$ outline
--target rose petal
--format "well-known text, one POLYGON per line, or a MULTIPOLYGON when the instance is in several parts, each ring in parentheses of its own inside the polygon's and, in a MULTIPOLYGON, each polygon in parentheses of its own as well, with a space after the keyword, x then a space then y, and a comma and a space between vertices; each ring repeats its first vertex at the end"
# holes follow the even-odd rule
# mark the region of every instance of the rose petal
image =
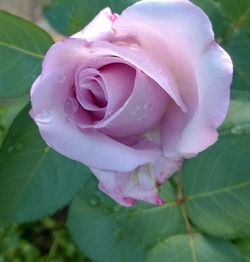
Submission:
POLYGON ((215 43, 212 43, 204 52, 196 64, 196 76, 198 88, 199 103, 192 118, 183 131, 180 146, 181 155, 194 154, 203 150, 216 141, 217 137, 216 129, 225 118, 230 99, 229 96, 230 86, 232 79, 232 63, 230 58, 226 52, 215 43), (196 141, 194 143, 190 141, 196 141))
POLYGON ((186 111, 186 107, 181 98, 174 79, 172 75, 168 71, 166 67, 163 73, 161 69, 162 67, 155 58, 151 56, 150 53, 146 52, 141 49, 134 50, 130 50, 127 46, 119 46, 106 42, 101 41, 97 41, 92 44, 92 49, 101 52, 110 56, 115 56, 119 57, 123 59, 127 62, 143 72, 149 77, 153 79, 159 86, 168 93, 168 94, 185 113, 186 111))
MULTIPOLYGON (((41 77, 37 80, 32 88, 32 97, 31 95, 33 117, 37 124, 43 138, 47 144, 58 152, 70 158, 81 162, 92 167, 101 169, 114 170, 121 172, 127 172, 132 170, 138 166, 149 162, 153 162, 159 156, 160 152, 158 148, 146 148, 135 149, 122 144, 106 136, 99 132, 91 131, 84 133, 71 122, 67 120, 67 115, 64 109, 65 103, 71 94, 71 84, 74 82, 72 74, 64 74, 68 72, 68 68, 62 68, 59 70, 55 70, 46 75, 41 77), (115 159, 115 161, 110 161, 110 159, 115 159), (59 81, 63 78, 64 82, 59 81)), ((87 116, 82 114, 83 118, 87 116)))
POLYGON ((123 106, 116 112, 110 117, 96 124, 95 127, 102 128, 104 133, 118 137, 126 137, 139 134, 149 130, 151 128, 156 124, 157 124, 163 115, 166 109, 168 101, 168 97, 167 93, 163 90, 151 79, 141 72, 137 70, 134 89, 131 95, 123 106))
POLYGON ((129 65, 119 62, 121 63, 111 63, 102 67, 100 71, 104 82, 107 94, 107 98, 108 102, 107 107, 105 119, 111 115, 122 107, 132 93, 134 87, 135 75, 135 69, 129 65))
POLYGON ((100 180, 99 188, 119 203, 124 206, 132 206, 135 202, 135 200, 142 200, 154 204, 159 204, 159 197, 157 193, 158 192, 156 184, 154 179, 148 171, 146 166, 143 166, 131 173, 123 173, 101 170, 95 169, 91 169, 92 173, 100 180))
POLYGON ((71 36, 71 38, 78 38, 83 39, 89 41, 105 40, 107 41, 111 40, 114 33, 112 29, 113 20, 114 22, 118 17, 118 15, 111 12, 110 8, 107 7, 98 13, 97 15, 84 29, 77 33, 71 36))
POLYGON ((180 93, 181 98, 187 107, 187 113, 182 113, 174 103, 170 103, 165 118, 162 133, 163 146, 166 156, 170 157, 178 155, 185 157, 190 157, 203 150, 216 141, 217 133, 215 129, 223 120, 228 107, 229 95, 229 87, 231 82, 232 72, 232 64, 230 59, 226 52, 220 48, 214 41, 214 36, 211 24, 208 18, 201 9, 186 0, 148 0, 141 1, 126 9, 114 23, 113 28, 121 35, 131 34, 135 36, 138 44, 142 49, 146 50, 158 61, 162 61, 162 65, 165 65, 162 70, 174 75, 177 87, 180 93))
POLYGON ((100 181, 99 188, 111 197, 116 201, 122 205, 127 206, 132 206, 135 202, 135 200, 141 200, 150 203, 160 205, 164 203, 161 199, 158 194, 158 186, 176 171, 181 167, 182 161, 178 159, 168 159, 163 157, 159 157, 155 162, 156 163, 146 165, 139 167, 132 172, 122 173, 96 169, 91 169, 94 174, 100 181))

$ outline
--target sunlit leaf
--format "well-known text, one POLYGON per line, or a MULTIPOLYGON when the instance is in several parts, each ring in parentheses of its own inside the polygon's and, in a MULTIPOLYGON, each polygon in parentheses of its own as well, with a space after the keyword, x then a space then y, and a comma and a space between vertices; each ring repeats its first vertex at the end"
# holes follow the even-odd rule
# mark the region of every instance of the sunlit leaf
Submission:
POLYGON ((182 261, 189 262, 208 262, 215 261, 226 262, 230 261, 239 262, 245 262, 244 258, 234 245, 228 241, 221 240, 213 238, 207 237, 197 234, 193 234, 192 236, 186 235, 178 235, 167 238, 156 245, 148 254, 146 261, 149 262, 160 262, 165 261, 178 262, 182 261))
POLYGON ((2 11, 0 11, 0 64, 0 97, 5 98, 16 97, 24 94, 28 92, 32 83, 40 72, 44 54, 53 42, 50 36, 44 31, 35 25, 25 20, 2 11))
POLYGON ((84 166, 68 159, 49 149, 47 145, 43 142, 35 125, 28 114, 28 108, 25 108, 18 116, 15 120, 0 150, 0 209, 0 225, 8 225, 14 223, 37 219, 53 212, 67 204, 80 188, 88 176, 89 172, 84 166))

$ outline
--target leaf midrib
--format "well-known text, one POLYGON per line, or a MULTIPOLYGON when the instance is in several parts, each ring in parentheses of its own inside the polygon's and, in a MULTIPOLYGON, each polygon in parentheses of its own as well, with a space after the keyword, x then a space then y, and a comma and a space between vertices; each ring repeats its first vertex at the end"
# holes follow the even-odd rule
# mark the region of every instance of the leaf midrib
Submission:
POLYGON ((25 49, 21 48, 17 46, 8 44, 1 41, 0 42, 0 46, 6 47, 10 49, 12 49, 21 53, 34 57, 41 59, 45 58, 44 57, 42 54, 38 54, 25 49))
POLYGON ((232 191, 241 189, 245 187, 250 186, 250 181, 246 181, 239 184, 235 185, 234 185, 220 189, 212 191, 199 194, 188 196, 187 197, 186 201, 192 201, 198 199, 204 198, 207 197, 211 197, 215 195, 223 193, 229 191, 229 192, 232 191))

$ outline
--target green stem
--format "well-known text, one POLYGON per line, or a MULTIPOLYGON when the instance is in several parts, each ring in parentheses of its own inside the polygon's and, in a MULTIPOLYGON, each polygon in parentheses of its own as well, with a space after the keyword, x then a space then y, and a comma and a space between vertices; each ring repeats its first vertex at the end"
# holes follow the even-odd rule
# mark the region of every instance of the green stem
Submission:
POLYGON ((57 240, 57 236, 55 236, 52 244, 48 254, 44 262, 49 262, 52 257, 53 259, 54 254, 55 255, 57 248, 58 245, 57 240))
POLYGON ((183 189, 182 174, 179 174, 178 177, 178 185, 177 200, 177 204, 179 204, 183 217, 187 232, 189 236, 190 240, 190 246, 192 253, 193 260, 194 262, 198 262, 200 260, 198 260, 195 248, 195 244, 192 227, 188 217, 188 214, 187 209, 185 203, 185 197, 183 193, 183 189))

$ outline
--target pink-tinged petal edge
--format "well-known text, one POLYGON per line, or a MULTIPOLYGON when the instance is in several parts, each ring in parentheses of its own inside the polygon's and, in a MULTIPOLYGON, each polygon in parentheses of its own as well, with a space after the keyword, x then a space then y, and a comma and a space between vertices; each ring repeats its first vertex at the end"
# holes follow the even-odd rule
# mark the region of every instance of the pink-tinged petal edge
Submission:
POLYGON ((123 206, 129 207, 135 204, 136 201, 139 200, 158 205, 163 205, 165 200, 162 200, 158 193, 158 187, 169 177, 176 171, 181 167, 182 160, 178 159, 168 159, 163 157, 159 157, 153 164, 147 164, 139 167, 131 172, 123 172, 123 173, 97 169, 91 168, 91 170, 96 177, 98 178, 99 182, 99 188, 108 195, 123 206))

